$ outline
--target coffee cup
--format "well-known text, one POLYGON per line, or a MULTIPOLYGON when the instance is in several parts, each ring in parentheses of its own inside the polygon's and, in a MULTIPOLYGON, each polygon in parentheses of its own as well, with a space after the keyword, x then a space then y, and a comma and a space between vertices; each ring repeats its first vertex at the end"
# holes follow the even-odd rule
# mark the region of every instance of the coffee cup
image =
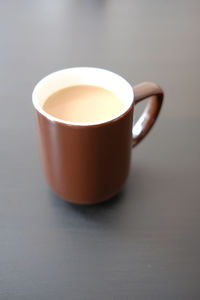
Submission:
POLYGON ((89 67, 76 67, 55 72, 40 80, 33 90, 32 99, 36 114, 40 152, 42 168, 48 184, 55 193, 66 201, 79 204, 95 204, 107 200, 118 193, 122 188, 128 176, 132 149, 145 137, 155 122, 161 109, 164 94, 162 89, 157 84, 150 82, 144 82, 133 87, 122 77, 110 71, 102 69, 89 67), (77 85, 87 85, 100 87, 108 90, 115 94, 123 103, 124 107, 122 111, 117 115, 107 120, 101 120, 85 123, 73 122, 60 119, 46 112, 43 108, 44 101, 51 95, 61 89, 77 85), (144 111, 134 126, 133 124, 133 117, 135 105, 148 97, 146 106, 144 111))

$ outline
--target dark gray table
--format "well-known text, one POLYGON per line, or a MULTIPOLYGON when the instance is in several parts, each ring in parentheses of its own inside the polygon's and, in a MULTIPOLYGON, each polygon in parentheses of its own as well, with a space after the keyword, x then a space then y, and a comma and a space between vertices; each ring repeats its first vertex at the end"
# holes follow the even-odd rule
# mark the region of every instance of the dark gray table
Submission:
POLYGON ((200 299, 200 98, 199 72, 200 68, 200 22, 199 17, 200 1, 113 1, 77 1, 48 0, 22 1, 1 0, 0 5, 0 95, 1 107, 0 129, 0 300, 44 300, 59 299, 96 300, 125 299, 156 299, 196 300, 200 299), (44 181, 40 168, 33 111, 31 101, 31 94, 33 87, 38 80, 49 73, 62 68, 81 65, 102 67, 118 73, 134 83, 148 80, 158 82, 166 91, 165 103, 159 121, 149 136, 133 151, 131 172, 123 192, 107 203, 91 207, 82 207, 69 204, 53 195, 44 181))

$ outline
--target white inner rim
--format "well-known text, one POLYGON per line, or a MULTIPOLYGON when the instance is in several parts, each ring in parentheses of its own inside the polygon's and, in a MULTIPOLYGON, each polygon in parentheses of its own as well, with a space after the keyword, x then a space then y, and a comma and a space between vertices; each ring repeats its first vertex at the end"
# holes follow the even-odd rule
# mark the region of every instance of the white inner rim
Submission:
POLYGON ((66 124, 73 125, 81 125, 85 126, 105 123, 111 120, 113 120, 124 114, 130 107, 132 105, 134 97, 133 93, 133 89, 129 83, 125 79, 118 75, 112 72, 103 69, 87 67, 78 67, 66 69, 52 73, 41 80, 38 83, 33 90, 32 99, 34 107, 42 114, 50 120, 55 121, 66 124), (42 107, 45 100, 52 94, 61 89, 75 85, 90 85, 102 87, 111 91, 124 103, 124 109, 120 113, 109 119, 101 121, 84 123, 76 122, 65 121, 57 118, 45 112, 42 107))

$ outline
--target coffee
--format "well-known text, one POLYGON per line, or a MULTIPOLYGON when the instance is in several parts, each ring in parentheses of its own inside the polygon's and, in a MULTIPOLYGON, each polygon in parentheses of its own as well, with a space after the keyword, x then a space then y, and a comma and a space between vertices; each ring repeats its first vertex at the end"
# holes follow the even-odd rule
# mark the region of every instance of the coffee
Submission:
POLYGON ((72 122, 82 122, 80 123, 99 122, 108 120, 119 114, 124 108, 124 104, 113 92, 108 90, 101 87, 86 85, 77 85, 58 90, 47 98, 43 105, 43 109, 49 114, 59 119, 72 122))

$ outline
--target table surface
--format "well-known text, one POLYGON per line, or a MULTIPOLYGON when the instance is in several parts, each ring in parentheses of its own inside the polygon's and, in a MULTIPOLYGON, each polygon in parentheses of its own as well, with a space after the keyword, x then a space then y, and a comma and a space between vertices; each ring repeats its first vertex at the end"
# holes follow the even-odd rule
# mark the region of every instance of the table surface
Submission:
MULTIPOLYGON (((161 1, 101 0, 13 1, 0 1, 0 96, 1 106, 0 129, 0 300, 59 299, 99 300, 104 299, 150 299, 154 300, 161 299, 200 299, 200 123, 199 75, 200 63, 200 21, 199 17, 200 1, 161 1), (166 93, 165 101, 162 112, 156 125, 147 138, 133 150, 130 175, 123 190, 118 196, 103 204, 90 207, 78 206, 66 203, 51 192, 44 180, 40 167, 34 116, 31 100, 31 93, 36 82, 48 73, 71 66, 95 66, 109 69, 124 76, 130 82, 136 84, 142 81, 154 81, 163 87, 166 93)), ((137 110, 138 115, 143 108, 142 104, 137 110)))

